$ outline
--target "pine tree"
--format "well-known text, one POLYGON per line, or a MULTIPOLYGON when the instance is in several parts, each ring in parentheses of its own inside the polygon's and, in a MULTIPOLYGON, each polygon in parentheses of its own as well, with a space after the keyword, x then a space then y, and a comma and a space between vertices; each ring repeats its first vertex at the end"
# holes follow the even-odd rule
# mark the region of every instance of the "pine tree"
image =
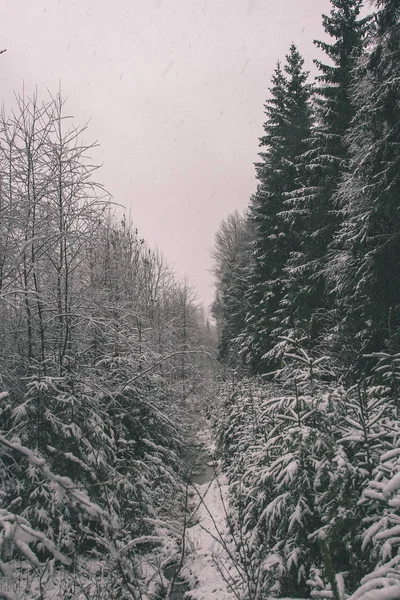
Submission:
POLYGON ((379 0, 375 36, 371 41, 369 53, 359 61, 353 89, 353 102, 357 110, 348 135, 351 169, 340 186, 338 196, 344 219, 343 225, 334 240, 329 268, 329 276, 338 297, 338 303, 343 319, 339 334, 341 344, 350 348, 351 353, 366 351, 396 350, 399 339, 400 311, 400 267, 398 258, 400 254, 400 217, 398 205, 400 190, 400 151, 398 142, 400 135, 400 30, 399 25, 400 5, 397 0, 379 0))
POLYGON ((316 114, 315 124, 308 142, 308 148, 301 158, 304 173, 303 186, 290 192, 285 202, 285 209, 282 216, 296 236, 296 246, 289 259, 285 271, 285 294, 277 314, 277 320, 282 324, 282 334, 307 334, 312 340, 318 336, 331 304, 326 295, 325 279, 322 274, 328 245, 338 227, 338 216, 333 198, 341 174, 346 168, 348 161, 348 152, 343 139, 355 111, 350 99, 350 89, 354 64, 360 54, 369 18, 359 19, 362 0, 332 0, 333 7, 329 16, 323 14, 323 23, 326 33, 333 39, 332 43, 315 41, 316 46, 325 52, 331 64, 315 61, 321 73, 318 77, 314 95, 316 114))
POLYGON ((315 131, 316 135, 321 134, 321 144, 323 140, 332 157, 345 157, 347 153, 342 136, 347 130, 354 113, 354 108, 351 103, 350 90, 352 83, 352 73, 356 60, 361 54, 364 39, 371 17, 359 19, 360 11, 364 0, 330 0, 333 6, 330 16, 323 15, 323 25, 327 34, 336 40, 333 44, 315 40, 315 45, 326 53, 334 65, 327 65, 318 60, 314 61, 322 73, 317 78, 319 85, 316 90, 320 112, 320 123, 321 129, 315 131))
POLYGON ((250 203, 250 216, 255 232, 253 269, 250 274, 247 298, 250 307, 246 320, 246 328, 241 340, 243 353, 254 370, 262 373, 266 364, 265 356, 272 346, 274 324, 270 321, 279 303, 282 293, 282 271, 293 245, 291 233, 280 215, 286 193, 293 191, 299 184, 300 176, 297 166, 297 159, 305 150, 304 141, 310 134, 311 113, 309 101, 311 91, 307 81, 308 73, 303 70, 304 62, 296 47, 292 45, 283 71, 279 63, 272 78, 271 97, 266 101, 265 110, 267 119, 264 125, 265 135, 259 140, 263 150, 260 154, 261 161, 256 164, 258 188, 250 203))

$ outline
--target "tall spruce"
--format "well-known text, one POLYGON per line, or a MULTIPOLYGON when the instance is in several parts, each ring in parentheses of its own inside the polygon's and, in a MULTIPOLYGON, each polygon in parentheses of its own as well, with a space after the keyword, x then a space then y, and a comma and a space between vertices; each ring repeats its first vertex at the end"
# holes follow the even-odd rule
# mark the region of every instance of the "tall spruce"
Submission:
POLYGON ((296 47, 292 45, 283 71, 279 62, 273 76, 270 96, 265 105, 266 121, 264 125, 265 134, 259 141, 263 150, 260 154, 261 161, 256 164, 257 177, 259 181, 258 188, 250 203, 250 217, 255 233, 253 266, 249 278, 247 297, 249 304, 245 330, 241 337, 242 351, 252 369, 257 372, 263 372, 268 362, 265 357, 273 346, 273 335, 274 325, 271 320, 282 297, 282 275, 285 264, 293 247, 293 236, 279 213, 283 210, 285 195, 301 185, 301 178, 298 167, 298 157, 305 152, 305 141, 310 135, 311 118, 310 101, 311 88, 307 81, 308 73, 303 70, 304 62, 296 47))
POLYGON ((305 334, 314 339, 319 336, 331 313, 332 303, 326 292, 326 283, 323 274, 327 248, 339 226, 339 216, 333 199, 342 173, 346 171, 348 163, 348 151, 344 141, 344 136, 354 115, 354 108, 351 102, 350 91, 355 62, 362 52, 363 42, 370 18, 359 18, 362 0, 332 0, 332 9, 329 16, 323 14, 323 27, 333 42, 314 41, 315 45, 326 53, 330 64, 314 60, 320 71, 314 96, 316 118, 306 151, 302 157, 304 177, 303 185, 288 194, 282 216, 296 236, 296 246, 287 262, 284 287, 285 293, 277 313, 276 320, 284 334, 301 336, 305 334))
POLYGON ((338 338, 341 346, 348 348, 352 358, 365 352, 396 348, 400 339, 399 331, 400 321, 400 219, 399 208, 400 186, 400 68, 400 2, 396 0, 379 0, 377 4, 376 32, 370 44, 369 52, 359 61, 353 91, 353 102, 357 111, 348 135, 351 169, 340 186, 338 196, 344 219, 343 225, 334 240, 328 272, 337 294, 342 317, 338 338))

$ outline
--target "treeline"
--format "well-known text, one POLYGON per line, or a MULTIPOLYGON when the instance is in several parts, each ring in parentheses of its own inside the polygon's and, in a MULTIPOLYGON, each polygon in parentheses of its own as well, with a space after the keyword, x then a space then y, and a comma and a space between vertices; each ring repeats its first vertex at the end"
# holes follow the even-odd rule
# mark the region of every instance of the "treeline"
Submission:
MULTIPOLYGON (((207 349, 214 343, 191 286, 177 278, 160 253, 150 250, 130 221, 115 210, 110 196, 96 181, 88 146, 82 141, 85 130, 74 127, 59 96, 44 102, 21 96, 12 115, 0 114, 0 410, 1 443, 0 566, 4 578, 0 583, 1 597, 41 597, 140 598, 151 589, 140 568, 140 556, 163 542, 154 537, 161 520, 179 512, 179 505, 184 503, 181 425, 187 396, 196 394, 213 362, 207 349), (60 577, 54 575, 54 558, 69 565, 60 577), (9 563, 22 569, 13 581, 9 563), (30 576, 26 564, 35 567, 30 576)), ((155 577, 154 570, 147 568, 145 575, 155 577)))
POLYGON ((375 14, 361 18, 362 0, 332 0, 332 10, 322 21, 329 41, 315 43, 326 55, 327 61, 315 61, 320 73, 313 84, 309 83, 301 55, 293 44, 283 64, 277 63, 265 109, 266 118, 259 161, 256 165, 258 185, 245 216, 234 213, 221 226, 214 249, 217 290, 214 311, 220 332, 220 358, 237 365, 237 355, 251 372, 263 374, 279 366, 287 345, 283 338, 306 339, 313 351, 330 355, 344 372, 350 372, 353 379, 371 367, 361 356, 376 351, 396 351, 400 333, 400 215, 399 211, 400 171, 399 131, 400 125, 399 81, 399 6, 396 0, 377 0, 375 14))

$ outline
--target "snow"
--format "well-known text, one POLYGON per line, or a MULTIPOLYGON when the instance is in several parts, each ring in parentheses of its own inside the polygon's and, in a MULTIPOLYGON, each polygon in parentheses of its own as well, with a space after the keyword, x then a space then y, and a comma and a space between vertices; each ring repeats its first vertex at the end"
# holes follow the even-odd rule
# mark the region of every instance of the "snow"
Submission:
POLYGON ((233 566, 227 552, 225 543, 220 543, 226 539, 227 532, 226 528, 227 484, 226 478, 220 475, 208 483, 194 486, 197 497, 197 508, 195 512, 198 523, 187 530, 187 537, 189 550, 182 573, 183 578, 188 580, 192 590, 186 593, 186 597, 195 600, 230 600, 235 597, 229 589, 226 581, 233 566), (221 573, 221 569, 225 573, 225 580, 221 573))
POLYGON ((400 593, 400 585, 397 579, 391 580, 385 577, 365 584, 356 591, 348 600, 398 600, 400 593))
MULTIPOLYGON (((228 481, 225 475, 220 472, 210 482, 192 485, 195 495, 195 507, 191 516, 191 521, 196 521, 195 525, 189 527, 186 533, 187 551, 180 577, 188 582, 191 589, 185 593, 184 599, 190 600, 232 600, 239 597, 240 584, 233 593, 229 586, 240 581, 240 566, 234 562, 234 550, 226 519, 228 508, 228 481)), ((215 443, 209 430, 205 429, 198 432, 197 436, 212 456, 215 443)), ((267 600, 276 600, 272 596, 267 600)), ((287 598, 282 600, 297 600, 287 598)))
POLYGON ((383 494, 387 499, 394 495, 399 489, 400 487, 400 473, 398 473, 393 476, 385 486, 383 490, 383 494))

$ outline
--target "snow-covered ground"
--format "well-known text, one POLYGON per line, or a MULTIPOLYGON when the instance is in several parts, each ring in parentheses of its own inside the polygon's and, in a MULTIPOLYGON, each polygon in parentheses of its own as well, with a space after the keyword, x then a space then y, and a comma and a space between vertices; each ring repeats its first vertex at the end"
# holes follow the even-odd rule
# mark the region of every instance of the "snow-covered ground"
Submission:
MULTIPOLYGON (((209 483, 195 486, 197 491, 197 505, 196 516, 198 523, 187 530, 188 550, 181 577, 188 581, 192 589, 184 597, 193 600, 235 600, 235 595, 230 589, 229 584, 236 580, 238 574, 230 557, 229 535, 227 531, 226 519, 227 497, 228 485, 225 477, 220 474, 209 483)), ((285 600, 297 600, 289 598, 285 600)))
POLYGON ((208 483, 195 486, 197 507, 195 518, 199 522, 188 529, 187 535, 188 545, 188 551, 183 570, 181 575, 189 581, 192 590, 185 596, 194 600, 230 600, 235 597, 229 590, 227 582, 233 573, 231 561, 222 541, 226 539, 226 513, 225 509, 226 503, 227 483, 224 477, 220 475, 208 483))
MULTIPOLYGON (((206 483, 192 485, 195 493, 194 502, 194 510, 190 520, 196 524, 188 528, 186 534, 186 550, 184 564, 179 578, 187 581, 191 589, 185 593, 184 598, 188 600, 234 600, 240 597, 240 583, 241 577, 240 566, 235 563, 233 545, 226 519, 228 507, 228 480, 214 463, 214 476, 212 480, 206 483)), ((205 426, 196 432, 196 441, 204 448, 210 457, 215 456, 215 442, 209 427, 205 426)), ((288 598, 282 600, 297 600, 288 598)))

